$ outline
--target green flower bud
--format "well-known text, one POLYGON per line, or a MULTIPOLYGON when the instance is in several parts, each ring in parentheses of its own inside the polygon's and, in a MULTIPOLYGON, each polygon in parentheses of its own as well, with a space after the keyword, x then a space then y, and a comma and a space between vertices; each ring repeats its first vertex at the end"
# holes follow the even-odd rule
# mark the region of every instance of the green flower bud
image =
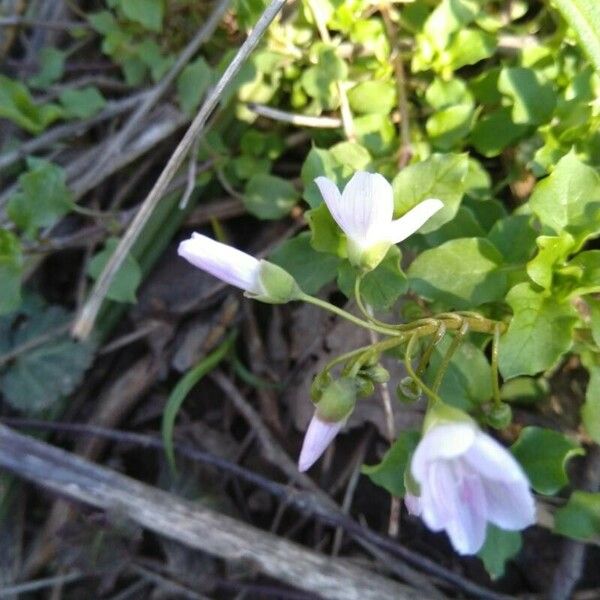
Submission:
POLYGON ((358 396, 363 397, 368 397, 374 393, 374 385, 372 380, 366 377, 358 376, 356 380, 358 388, 357 392, 358 396))
POLYGON ((387 369, 380 365, 375 365, 365 370, 365 375, 369 378, 375 383, 386 383, 390 380, 390 375, 387 369))
POLYGON ((494 404, 486 415, 486 422, 492 427, 499 430, 507 427, 512 422, 512 410, 510 406, 504 402, 500 404, 494 404))
POLYGON ((316 416, 323 421, 328 422, 338 422, 347 418, 353 410, 356 403, 357 395, 357 380, 347 377, 343 377, 330 383, 323 391, 320 399, 317 404, 316 412, 316 416))
POLYGON ((414 402, 420 399, 421 393, 418 387, 414 381, 411 377, 407 376, 402 379, 398 385, 396 389, 396 395, 399 400, 404 403, 409 403, 414 402))

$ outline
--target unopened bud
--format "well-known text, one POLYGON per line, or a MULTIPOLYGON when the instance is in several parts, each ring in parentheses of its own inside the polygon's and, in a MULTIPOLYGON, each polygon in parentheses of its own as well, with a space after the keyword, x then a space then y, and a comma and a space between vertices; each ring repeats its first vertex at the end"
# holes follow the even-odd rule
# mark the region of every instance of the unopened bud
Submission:
POLYGON ((500 404, 494 404, 493 406, 486 415, 486 422, 492 427, 499 430, 507 427, 512 422, 512 410, 510 406, 504 402, 500 404))
POLYGON ((365 370, 365 375, 375 383, 386 383, 390 380, 390 375, 387 369, 380 365, 375 365, 365 370))
POLYGON ((356 403, 357 393, 357 381, 353 378, 343 377, 330 383, 323 391, 320 399, 317 404, 316 415, 319 419, 329 422, 336 422, 344 420, 350 415, 356 403))

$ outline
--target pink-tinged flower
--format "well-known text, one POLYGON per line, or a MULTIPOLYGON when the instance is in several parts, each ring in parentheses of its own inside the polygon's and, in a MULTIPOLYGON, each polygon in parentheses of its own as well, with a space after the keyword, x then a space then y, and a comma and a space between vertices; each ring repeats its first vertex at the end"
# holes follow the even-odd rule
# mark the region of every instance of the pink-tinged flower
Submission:
POLYGON ((298 463, 299 470, 303 472, 309 469, 318 459, 343 427, 354 409, 357 397, 358 382, 354 378, 348 377, 343 377, 330 382, 321 392, 317 400, 315 412, 306 431, 298 463))
POLYGON ((527 477, 516 460, 505 448, 471 422, 446 422, 432 426, 427 430, 417 447, 411 461, 411 475, 420 488, 420 495, 407 494, 405 501, 408 511, 421 517, 428 527, 435 531, 445 530, 457 552, 461 554, 474 554, 479 551, 485 540, 487 521, 505 530, 522 530, 535 522, 535 505, 527 477))
POLYGON ((320 457, 339 432, 344 425, 346 420, 334 422, 328 422, 321 419, 315 411, 305 434, 298 464, 299 471, 303 472, 308 470, 320 457))
POLYGON ((258 260, 252 256, 228 245, 221 243, 201 234, 193 233, 191 238, 180 242, 177 253, 195 266, 205 271, 227 283, 244 290, 248 296, 269 303, 282 303, 301 298, 302 292, 294 279, 287 271, 276 265, 264 260, 258 260))
POLYGON ((391 245, 399 243, 417 231, 424 223, 445 205, 438 199, 426 199, 414 207, 398 219, 393 220, 394 203, 392 187, 382 175, 359 171, 354 174, 341 194, 334 182, 325 177, 317 177, 315 181, 332 216, 346 235, 348 242, 348 258, 356 266, 368 270, 375 268, 384 257, 391 245))

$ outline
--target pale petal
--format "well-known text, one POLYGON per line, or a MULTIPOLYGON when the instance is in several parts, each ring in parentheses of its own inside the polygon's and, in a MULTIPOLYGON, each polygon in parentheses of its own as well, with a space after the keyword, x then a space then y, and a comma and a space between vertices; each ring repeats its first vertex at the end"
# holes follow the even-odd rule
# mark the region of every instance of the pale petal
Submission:
POLYGON ((342 199, 342 195, 334 182, 324 176, 320 176, 314 180, 328 208, 330 213, 342 230, 344 230, 344 222, 342 218, 342 212, 341 207, 342 199))
POLYGON ((426 199, 414 207, 398 219, 391 222, 388 229, 387 239, 392 243, 397 244, 416 232, 436 213, 445 206, 439 199, 426 199))
POLYGON ((477 430, 476 426, 467 422, 456 422, 437 425, 428 430, 417 446, 411 462, 411 471, 417 482, 421 483, 425 482, 427 467, 432 461, 455 458, 465 453, 474 442, 477 430))
POLYGON ((410 514, 414 516, 420 516, 422 512, 421 499, 420 497, 411 494, 407 492, 404 497, 405 506, 410 514))
POLYGON ((447 524, 446 529, 451 542, 456 551, 461 554, 475 554, 482 547, 485 540, 487 507, 485 494, 481 478, 475 474, 461 474, 459 469, 455 474, 455 484, 458 489, 458 494, 454 497, 453 516, 447 524))
POLYGON ((345 420, 334 422, 325 422, 314 415, 311 420, 307 429, 304 439, 298 463, 298 467, 301 472, 308 470, 318 459, 336 436, 344 425, 345 420))
POLYGON ((454 506, 456 502, 456 483, 450 461, 435 461, 428 465, 426 477, 421 485, 421 501, 422 517, 427 526, 434 531, 440 531, 444 529, 452 517, 455 511, 454 506))
POLYGON ((496 481, 484 480, 484 487, 487 505, 487 517, 490 522, 506 530, 521 530, 535 523, 535 501, 526 481, 508 483, 496 481))
POLYGON ((352 177, 343 190, 340 210, 341 226, 345 233, 359 245, 365 247, 373 243, 387 241, 386 234, 393 215, 393 192, 390 183, 381 175, 358 171, 352 177))
POLYGON ((465 454, 464 458, 471 466, 487 479, 508 482, 518 481, 527 483, 527 478, 521 466, 508 450, 490 436, 482 431, 478 430, 473 444, 465 454))
POLYGON ((260 264, 258 260, 250 255, 225 244, 221 243, 201 234, 194 233, 191 238, 180 242, 177 253, 195 266, 232 285, 255 294, 261 294, 262 290, 258 278, 260 264))

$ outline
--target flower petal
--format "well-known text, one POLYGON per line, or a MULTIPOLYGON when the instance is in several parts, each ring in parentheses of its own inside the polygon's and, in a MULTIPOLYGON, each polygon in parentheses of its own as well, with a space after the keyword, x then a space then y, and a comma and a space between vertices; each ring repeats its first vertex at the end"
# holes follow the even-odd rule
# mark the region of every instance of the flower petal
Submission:
POLYGON ((486 519, 487 510, 486 497, 482 481, 478 474, 459 472, 463 469, 457 469, 455 475, 455 483, 458 493, 455 497, 456 502, 453 507, 453 516, 447 524, 446 529, 452 544, 456 551, 461 554, 475 554, 484 544, 487 524, 486 519))
POLYGON ((404 497, 404 502, 407 509, 410 514, 414 516, 420 516, 422 512, 421 498, 407 492, 404 497))
POLYGON ((258 295, 263 292, 258 279, 260 264, 258 260, 250 255, 228 245, 221 243, 201 234, 194 233, 191 238, 180 242, 177 253, 195 266, 228 283, 242 289, 258 295))
POLYGON ((487 505, 487 518, 494 524, 506 530, 521 530, 535 523, 535 502, 527 482, 512 482, 512 483, 484 480, 484 487, 487 505))
POLYGON ((359 246, 366 247, 374 243, 387 241, 386 234, 393 215, 393 191, 391 185, 382 175, 358 171, 352 177, 343 190, 340 210, 341 226, 345 233, 359 246))
POLYGON ((453 506, 456 502, 456 483, 449 461, 440 460, 432 462, 428 467, 426 478, 421 485, 421 503, 422 517, 427 526, 434 531, 440 531, 444 529, 454 513, 453 506))
POLYGON ((439 199, 426 199, 414 207, 397 220, 392 221, 388 229, 388 238, 390 242, 397 244, 416 232, 436 213, 445 206, 439 199))
POLYGON ((411 471, 417 482, 422 484, 426 479, 426 474, 428 466, 432 461, 455 458, 465 453, 474 442, 477 430, 476 426, 468 422, 454 422, 434 426, 426 432, 416 449, 411 462, 411 471))
POLYGON ((464 458, 471 466, 487 479, 508 482, 524 482, 528 485, 528 480, 521 466, 508 450, 489 435, 479 430, 478 430, 473 444, 465 454, 464 458))
POLYGON ((328 208, 330 213, 342 230, 344 230, 344 223, 342 217, 341 202, 342 204, 342 195, 333 181, 323 176, 319 176, 314 180, 328 208))
POLYGON ((306 431, 298 463, 298 469, 302 472, 307 470, 315 463, 345 424, 345 420, 334 422, 327 422, 322 420, 314 414, 306 431))

